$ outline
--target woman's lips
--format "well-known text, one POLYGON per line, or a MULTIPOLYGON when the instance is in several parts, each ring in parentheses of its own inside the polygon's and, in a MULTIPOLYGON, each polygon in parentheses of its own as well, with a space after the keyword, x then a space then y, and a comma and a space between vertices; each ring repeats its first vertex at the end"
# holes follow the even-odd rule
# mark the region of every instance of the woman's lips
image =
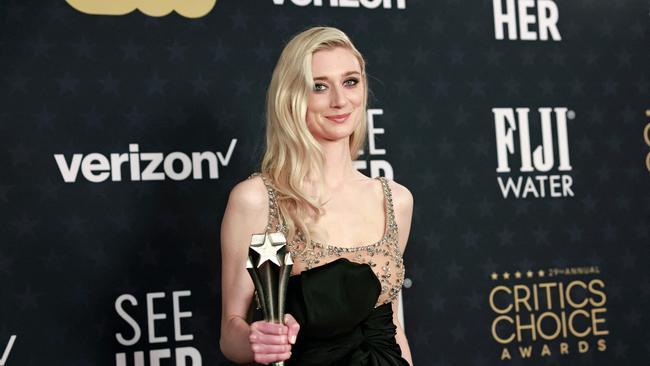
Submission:
POLYGON ((326 116, 326 118, 330 120, 335 122, 340 123, 344 122, 350 115, 350 113, 346 113, 348 114, 334 115, 330 116, 326 116))

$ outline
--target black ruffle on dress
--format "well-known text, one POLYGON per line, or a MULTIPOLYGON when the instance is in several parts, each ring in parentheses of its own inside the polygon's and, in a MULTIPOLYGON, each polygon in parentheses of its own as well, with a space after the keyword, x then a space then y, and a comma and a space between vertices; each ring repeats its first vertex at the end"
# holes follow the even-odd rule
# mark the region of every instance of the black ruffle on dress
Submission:
POLYGON ((393 314, 390 302, 374 307, 381 290, 381 285, 369 265, 351 262, 345 258, 341 258, 327 264, 304 271, 297 275, 290 277, 286 305, 287 312, 293 315, 301 326, 296 344, 292 348, 292 357, 284 364, 300 366, 344 366, 408 366, 408 362, 401 357, 401 350, 395 340, 396 328, 393 322, 393 314))

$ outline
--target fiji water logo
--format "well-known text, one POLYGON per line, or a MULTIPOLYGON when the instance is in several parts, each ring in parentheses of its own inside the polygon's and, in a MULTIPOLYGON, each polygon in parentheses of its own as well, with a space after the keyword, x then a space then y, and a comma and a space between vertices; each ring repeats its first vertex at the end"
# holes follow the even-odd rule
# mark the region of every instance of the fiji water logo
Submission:
POLYGON ((573 187, 573 179, 569 172, 573 170, 570 159, 567 120, 575 119, 575 112, 563 107, 545 107, 537 109, 534 128, 541 133, 541 144, 531 147, 531 125, 529 117, 530 108, 492 108, 494 118, 497 160, 497 182, 504 199, 511 198, 517 198, 570 197, 574 196, 573 187), (511 167, 513 158, 520 163, 518 167, 511 167))

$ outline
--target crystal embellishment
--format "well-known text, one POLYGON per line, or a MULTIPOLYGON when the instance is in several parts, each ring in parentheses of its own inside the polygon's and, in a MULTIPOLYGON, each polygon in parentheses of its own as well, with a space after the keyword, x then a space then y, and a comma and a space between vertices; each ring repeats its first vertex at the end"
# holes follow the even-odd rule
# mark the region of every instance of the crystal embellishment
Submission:
MULTIPOLYGON (((381 284, 381 293, 375 306, 383 305, 396 299, 403 284, 404 278, 404 265, 401 251, 398 245, 398 229, 395 220, 392 196, 391 190, 385 177, 375 178, 381 182, 384 195, 384 210, 386 217, 386 224, 383 237, 378 241, 372 244, 353 247, 342 247, 326 244, 313 240, 309 243, 305 243, 301 235, 297 235, 298 239, 292 241, 286 244, 294 262, 294 275, 303 270, 307 270, 333 261, 340 258, 346 258, 352 262, 368 264, 381 284)), ((260 175, 267 189, 269 200, 269 213, 266 231, 273 232, 281 231, 286 235, 287 227, 277 205, 277 198, 275 189, 267 177, 259 173, 254 173, 248 178, 260 175)))

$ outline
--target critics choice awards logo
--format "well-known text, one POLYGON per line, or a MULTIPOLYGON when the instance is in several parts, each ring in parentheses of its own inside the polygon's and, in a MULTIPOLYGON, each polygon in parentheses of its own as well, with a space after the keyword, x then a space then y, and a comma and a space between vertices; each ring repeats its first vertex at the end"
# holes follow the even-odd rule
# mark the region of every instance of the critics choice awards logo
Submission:
POLYGON ((570 159, 567 120, 575 118, 575 112, 569 110, 565 107, 544 107, 536 110, 532 118, 530 108, 492 108, 495 129, 497 166, 497 184, 504 199, 511 198, 519 198, 570 197, 574 196, 573 187, 573 179, 570 173, 572 169, 570 159), (533 141, 541 141, 535 145, 533 141))
POLYGON ((115 334, 119 351, 115 355, 115 366, 156 366, 173 364, 177 366, 202 366, 202 358, 200 352, 194 347, 186 343, 194 339, 194 335, 188 332, 186 323, 192 316, 192 312, 187 310, 187 305, 180 302, 188 302, 191 295, 189 290, 173 291, 170 295, 163 292, 146 293, 145 298, 145 304, 140 304, 134 295, 128 294, 122 294, 115 300, 115 309, 119 318, 120 326, 123 330, 115 334))
POLYGON ((126 1, 104 0, 105 1, 89 0, 66 0, 67 3, 76 10, 89 15, 109 15, 113 16, 124 15, 132 12, 137 9, 146 15, 151 16, 158 17, 167 15, 174 11, 183 16, 189 18, 198 18, 206 15, 215 7, 216 0, 193 0, 171 1, 130 0, 126 1))
POLYGON ((500 346, 498 356, 499 360, 529 359, 555 355, 584 354, 592 350, 603 352, 607 349, 606 336, 610 334, 606 327, 607 305, 606 285, 600 276, 600 268, 594 267, 553 268, 535 271, 527 270, 491 274, 491 279, 494 283, 489 293, 489 305, 492 312, 492 321, 490 325, 491 338, 500 346))

